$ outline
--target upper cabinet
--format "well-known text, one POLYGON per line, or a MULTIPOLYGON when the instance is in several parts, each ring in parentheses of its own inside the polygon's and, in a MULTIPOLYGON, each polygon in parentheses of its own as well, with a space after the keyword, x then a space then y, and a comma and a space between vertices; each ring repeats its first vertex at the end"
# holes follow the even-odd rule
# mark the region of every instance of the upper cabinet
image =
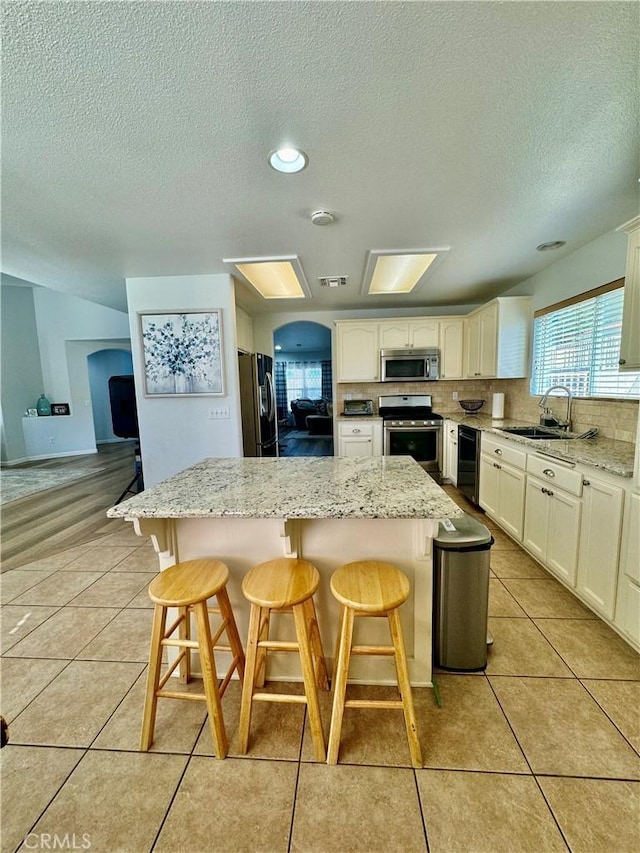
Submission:
POLYGON ((379 380, 379 356, 378 323, 369 321, 342 321, 337 324, 337 341, 336 345, 337 359, 337 381, 344 382, 366 382, 379 380))
POLYGON ((640 370, 640 217, 636 217, 617 229, 628 234, 628 241, 624 293, 623 319, 620 358, 620 370, 640 370))
POLYGON ((466 376, 470 378, 523 378, 529 376, 529 343, 531 323, 530 297, 500 297, 468 315, 465 321, 466 376))
POLYGON ((439 345, 441 353, 440 360, 440 379, 459 379, 464 377, 463 347, 464 343, 464 321, 462 317, 440 320, 439 345))
POLYGON ((430 318, 422 318, 413 320, 383 321, 379 322, 379 349, 424 348, 439 347, 439 322, 430 318))

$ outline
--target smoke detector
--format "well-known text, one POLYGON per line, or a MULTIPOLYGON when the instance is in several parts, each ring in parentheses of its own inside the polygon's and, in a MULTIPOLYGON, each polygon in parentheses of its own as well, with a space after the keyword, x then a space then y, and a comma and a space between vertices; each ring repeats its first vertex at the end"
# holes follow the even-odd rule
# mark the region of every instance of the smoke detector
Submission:
POLYGON ((341 286, 345 286, 347 282, 347 276, 332 276, 330 277, 319 277, 319 281, 321 286, 325 287, 329 287, 333 288, 341 286))
POLYGON ((311 222, 315 225, 321 226, 330 224, 334 222, 334 216, 330 212, 323 210, 312 212, 311 217, 311 222))

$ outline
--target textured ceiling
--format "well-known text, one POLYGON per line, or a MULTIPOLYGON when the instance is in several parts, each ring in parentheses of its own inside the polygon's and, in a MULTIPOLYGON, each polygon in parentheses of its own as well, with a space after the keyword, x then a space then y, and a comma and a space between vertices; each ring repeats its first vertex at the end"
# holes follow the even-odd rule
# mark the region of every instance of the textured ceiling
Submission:
POLYGON ((3 3, 2 270, 8 275, 126 310, 124 277, 227 272, 222 258, 298 254, 312 291, 312 300, 265 303, 243 290, 243 304, 252 311, 468 304, 494 296, 638 213, 638 105, 639 7, 637 3, 581 2, 68 2, 29 2, 3 3), (442 247, 451 251, 417 293, 403 297, 360 297, 367 250, 442 247), (267 166, 267 153, 286 142, 302 147, 310 157, 309 167, 299 175, 281 176, 267 166), (348 275, 347 288, 319 289, 318 276, 348 275), (312 226, 309 215, 318 208, 335 213, 333 226, 312 226), (560 238, 568 244, 557 253, 537 253, 536 244, 560 238))

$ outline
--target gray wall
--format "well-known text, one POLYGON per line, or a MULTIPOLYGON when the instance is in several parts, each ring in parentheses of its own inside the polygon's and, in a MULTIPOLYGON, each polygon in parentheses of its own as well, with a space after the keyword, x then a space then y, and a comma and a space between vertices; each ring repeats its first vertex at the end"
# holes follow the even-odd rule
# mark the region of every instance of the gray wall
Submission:
POLYGON ((2 353, 0 380, 0 394, 2 417, 2 436, 1 461, 17 461, 26 458, 22 426, 22 418, 27 408, 35 407, 38 397, 48 391, 43 385, 43 379, 32 288, 2 285, 0 291, 2 353))

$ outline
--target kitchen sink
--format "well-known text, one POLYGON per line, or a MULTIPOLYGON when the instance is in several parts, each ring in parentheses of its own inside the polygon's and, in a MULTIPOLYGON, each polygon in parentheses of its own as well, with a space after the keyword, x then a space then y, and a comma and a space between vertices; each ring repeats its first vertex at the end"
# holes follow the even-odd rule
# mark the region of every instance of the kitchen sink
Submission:
POLYGON ((500 431, 507 433, 532 439, 547 440, 566 440, 574 437, 555 430, 547 429, 543 427, 529 426, 523 426, 521 427, 504 428, 500 431))

